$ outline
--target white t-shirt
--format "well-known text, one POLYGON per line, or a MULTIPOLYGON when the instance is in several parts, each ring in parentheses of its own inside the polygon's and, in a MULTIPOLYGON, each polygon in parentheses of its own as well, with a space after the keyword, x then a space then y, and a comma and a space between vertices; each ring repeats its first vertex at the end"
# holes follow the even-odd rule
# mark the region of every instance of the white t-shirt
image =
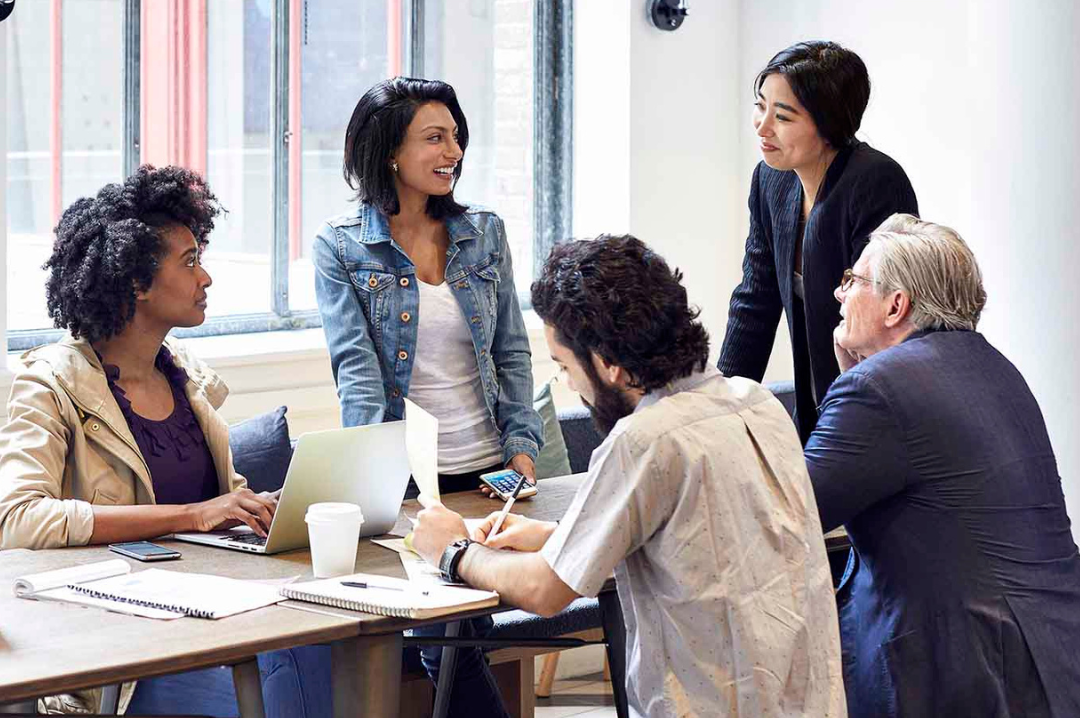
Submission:
POLYGON ((408 393, 410 399, 437 418, 439 422, 438 457, 438 472, 452 474, 466 473, 503 463, 500 436, 485 403, 479 369, 468 324, 448 284, 433 285, 417 280, 419 290, 418 335, 408 393))
POLYGON ((627 631, 627 689, 631 712, 646 716, 733 716, 842 718, 846 713, 836 606, 820 522, 796 429, 781 404, 759 385, 746 379, 727 379, 710 367, 645 396, 632 414, 622 419, 592 456, 588 476, 541 554, 557 575, 580 595, 595 596, 614 570, 627 631))

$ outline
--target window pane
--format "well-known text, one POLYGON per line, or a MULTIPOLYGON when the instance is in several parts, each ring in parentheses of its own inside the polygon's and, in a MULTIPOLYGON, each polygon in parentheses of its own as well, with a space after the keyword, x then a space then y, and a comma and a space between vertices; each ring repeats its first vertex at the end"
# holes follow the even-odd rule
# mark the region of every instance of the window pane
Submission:
POLYGON ((5 110, 7 114, 7 190, 8 257, 5 287, 8 294, 8 326, 9 330, 42 329, 53 326, 45 308, 45 272, 40 268, 51 252, 52 232, 61 210, 80 197, 94 194, 104 184, 121 180, 122 96, 122 6, 120 0, 82 0, 76 3, 22 2, 6 21, 8 89, 5 110), (53 85, 52 32, 60 29, 59 84, 53 85), (60 157, 56 158, 52 146, 55 131, 60 141, 60 157))
POLYGON ((272 179, 272 157, 269 131, 271 79, 270 3, 258 0, 217 0, 206 4, 206 174, 210 186, 229 213, 217 221, 204 264, 215 282, 209 291, 209 316, 266 312, 270 311, 273 218, 271 205, 272 179))
POLYGON ((469 126, 470 139, 460 180, 455 191, 456 199, 484 205, 498 213, 504 221, 514 261, 515 284, 519 292, 526 291, 532 278, 533 214, 533 142, 534 68, 533 55, 535 0, 471 0, 467 4, 449 0, 428 0, 425 10, 424 74, 430 78, 443 80, 454 86, 469 126))
POLYGON ((290 308, 294 310, 314 309, 316 305, 310 251, 315 234, 326 219, 352 209, 351 192, 341 176, 345 130, 356 102, 367 89, 388 77, 392 70, 388 58, 388 22, 397 19, 388 17, 389 2, 357 2, 353 0, 324 0, 318 3, 304 3, 301 39, 301 159, 299 173, 293 168, 291 179, 300 181, 301 212, 298 237, 293 238, 290 256, 290 308))

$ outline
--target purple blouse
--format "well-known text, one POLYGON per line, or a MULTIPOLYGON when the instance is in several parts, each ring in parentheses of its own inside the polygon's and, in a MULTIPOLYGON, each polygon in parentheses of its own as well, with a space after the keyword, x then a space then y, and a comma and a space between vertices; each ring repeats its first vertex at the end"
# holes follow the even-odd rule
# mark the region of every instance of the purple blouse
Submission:
POLYGON ((199 502, 214 498, 219 494, 218 478, 212 455, 184 390, 188 378, 186 372, 175 364, 169 350, 163 345, 155 359, 155 367, 165 375, 171 387, 174 401, 174 411, 163 420, 155 421, 142 417, 135 412, 123 389, 116 383, 120 376, 119 367, 102 363, 109 386, 148 466, 157 504, 185 504, 199 502))

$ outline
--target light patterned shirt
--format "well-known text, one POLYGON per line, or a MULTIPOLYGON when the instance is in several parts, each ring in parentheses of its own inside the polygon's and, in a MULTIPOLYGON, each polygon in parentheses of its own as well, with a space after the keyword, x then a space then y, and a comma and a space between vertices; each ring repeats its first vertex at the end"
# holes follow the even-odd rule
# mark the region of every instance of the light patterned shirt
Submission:
POLYGON ((819 518, 795 426, 778 401, 760 385, 745 379, 726 379, 713 367, 645 395, 632 414, 622 419, 592 456, 588 475, 561 522, 540 553, 559 577, 579 594, 594 597, 614 570, 627 631, 627 692, 632 714, 648 716, 805 716, 837 718, 846 716, 836 608, 819 518))

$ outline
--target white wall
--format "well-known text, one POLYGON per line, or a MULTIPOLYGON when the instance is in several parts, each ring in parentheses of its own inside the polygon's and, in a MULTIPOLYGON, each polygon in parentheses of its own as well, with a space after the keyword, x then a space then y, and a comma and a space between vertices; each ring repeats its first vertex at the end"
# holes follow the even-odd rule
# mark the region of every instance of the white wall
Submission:
MULTIPOLYGON (((745 203, 750 177, 758 156, 750 121, 752 78, 775 52, 801 39, 834 39, 858 52, 868 65, 874 90, 860 136, 899 161, 912 179, 924 218, 953 226, 971 243, 983 269, 989 300, 980 329, 1020 368, 1044 410, 1073 517, 1080 521, 1080 447, 1072 439, 1080 430, 1080 377, 1071 349, 1080 339, 1073 296, 1080 270, 1080 200, 1080 51, 1072 39, 1080 28, 1080 5, 1072 0, 953 0, 882 0, 870 4, 856 0, 736 0, 690 3, 690 17, 679 31, 664 34, 647 24, 643 2, 580 0, 576 5, 575 235, 630 230, 684 270, 691 301, 700 305, 717 355, 722 340, 730 291, 738 279, 748 219, 745 203)), ((791 377, 790 347, 782 321, 767 379, 791 377)))
POLYGON ((745 207, 745 182, 739 172, 739 117, 732 109, 736 96, 738 56, 737 2, 730 0, 692 3, 690 19, 677 32, 664 32, 652 27, 645 14, 646 3, 621 0, 579 0, 575 6, 575 235, 583 237, 602 233, 630 232, 646 242, 683 271, 690 301, 703 308, 702 318, 712 337, 712 357, 718 355, 730 292, 740 277, 743 239, 739 238, 739 207, 745 207))
MULTIPOLYGON (((0 277, 4 278, 0 286, 0 357, 3 357, 7 344, 6 330, 7 324, 7 222, 6 218, 7 186, 7 163, 6 159, 7 137, 7 111, 0 113, 0 148, 4 148, 4 155, 0 156, 0 189, 0 217, 0 277)), ((0 96, 6 104, 7 92, 7 57, 8 29, 10 23, 0 25, 0 96)), ((0 403, 6 407, 7 389, 9 381, 9 373, 4 362, 0 360, 0 403)), ((6 416, 6 408, 1 410, 6 416)))
MULTIPOLYGON (((739 89, 749 87, 755 73, 778 50, 800 39, 834 39, 859 53, 868 65, 874 90, 860 136, 901 162, 914 184, 923 218, 955 227, 973 248, 984 273, 988 303, 980 329, 1022 371, 1044 412, 1061 471, 1066 498, 1074 519, 1074 535, 1080 536, 1080 449, 1074 439, 1080 429, 1080 409, 1076 402, 1080 384, 1073 348, 1080 336, 1075 317, 1075 290, 1080 269, 1080 250, 1076 249, 1080 212, 1080 54, 1073 38, 1080 29, 1080 5, 1071 0, 972 0, 968 2, 819 0, 793 4, 783 0, 746 0, 740 4, 741 71, 739 89)), ((741 174, 748 178, 756 159, 750 133, 744 126, 741 174)), ((749 118, 749 93, 740 94, 741 115, 749 118)))

